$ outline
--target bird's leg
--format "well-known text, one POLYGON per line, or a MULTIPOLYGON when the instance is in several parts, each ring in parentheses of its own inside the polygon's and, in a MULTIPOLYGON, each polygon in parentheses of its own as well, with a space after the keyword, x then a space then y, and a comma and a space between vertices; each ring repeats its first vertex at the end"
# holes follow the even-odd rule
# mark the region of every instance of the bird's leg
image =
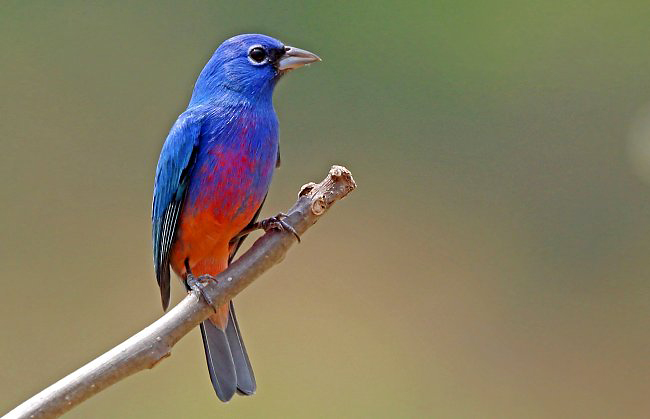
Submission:
POLYGON ((279 213, 278 215, 262 220, 250 224, 231 240, 235 240, 252 232, 259 229, 263 229, 266 233, 271 230, 287 231, 293 234, 299 243, 301 240, 299 235, 293 227, 283 220, 288 216, 283 213, 279 213))
POLYGON ((263 229, 266 233, 270 230, 275 229, 281 231, 288 231, 294 235, 298 242, 301 241, 300 237, 296 230, 283 219, 287 217, 287 215, 283 213, 278 213, 278 215, 260 221, 255 224, 259 224, 259 228, 263 229))
POLYGON ((217 282, 216 277, 211 275, 207 275, 207 274, 196 277, 190 272, 187 273, 186 280, 187 286, 192 290, 197 291, 212 308, 217 311, 214 304, 213 300, 206 294, 205 290, 205 286, 211 282, 217 282))

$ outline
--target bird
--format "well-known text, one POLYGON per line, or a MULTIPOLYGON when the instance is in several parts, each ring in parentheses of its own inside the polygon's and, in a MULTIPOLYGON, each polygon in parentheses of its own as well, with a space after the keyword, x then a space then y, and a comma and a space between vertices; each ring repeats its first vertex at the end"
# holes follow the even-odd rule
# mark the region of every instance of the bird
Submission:
MULTIPOLYGON (((272 104, 273 91, 278 81, 289 71, 322 60, 311 52, 287 45, 272 37, 259 34, 241 34, 225 40, 216 50, 198 76, 187 109, 179 115, 163 144, 155 174, 152 209, 152 232, 154 268, 164 311, 168 308, 170 300, 170 267, 189 291, 197 279, 213 278, 226 269, 247 234, 257 228, 292 229, 282 219, 283 214, 261 221, 257 219, 268 192, 274 170, 280 163, 278 120, 272 104)), ((200 327, 211 382, 218 398, 225 403, 236 394, 251 395, 256 392, 256 382, 235 314, 233 303, 229 301, 218 308, 200 327)))

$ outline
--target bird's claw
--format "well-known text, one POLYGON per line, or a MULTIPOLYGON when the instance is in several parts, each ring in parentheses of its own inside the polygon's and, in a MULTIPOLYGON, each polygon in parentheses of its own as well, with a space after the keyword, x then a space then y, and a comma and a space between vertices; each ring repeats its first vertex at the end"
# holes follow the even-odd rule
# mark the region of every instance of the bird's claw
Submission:
POLYGON ((258 222, 259 228, 263 229, 266 233, 267 232, 274 229, 280 231, 287 231, 293 234, 296 239, 300 243, 301 240, 299 235, 295 229, 283 220, 288 216, 283 213, 279 213, 278 215, 262 220, 258 222))
POLYGON ((190 289, 198 292, 209 305, 212 306, 216 313, 216 309, 213 301, 208 295, 205 291, 205 287, 211 282, 217 282, 216 277, 211 275, 207 275, 207 274, 196 277, 190 273, 187 276, 186 282, 190 289))

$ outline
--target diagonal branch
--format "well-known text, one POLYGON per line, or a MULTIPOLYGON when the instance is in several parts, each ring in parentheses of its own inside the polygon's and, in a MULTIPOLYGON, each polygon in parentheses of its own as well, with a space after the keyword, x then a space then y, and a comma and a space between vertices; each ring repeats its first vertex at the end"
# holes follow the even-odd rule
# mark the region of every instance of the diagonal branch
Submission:
MULTIPOLYGON (((126 377, 144 369, 152 368, 171 354, 172 347, 183 337, 213 313, 213 308, 194 290, 176 306, 161 318, 124 342, 35 395, 8 413, 4 418, 46 418, 57 417, 104 389, 126 377)), ((203 294, 217 306, 233 298, 262 274, 283 259, 290 246, 297 241, 290 232, 270 231, 258 239, 249 250, 217 277, 217 281, 203 286, 203 294)), ((327 177, 320 184, 308 183, 301 188, 298 201, 288 212, 285 221, 301 235, 314 224, 336 201, 343 198, 356 187, 350 172, 342 166, 332 166, 327 177)))

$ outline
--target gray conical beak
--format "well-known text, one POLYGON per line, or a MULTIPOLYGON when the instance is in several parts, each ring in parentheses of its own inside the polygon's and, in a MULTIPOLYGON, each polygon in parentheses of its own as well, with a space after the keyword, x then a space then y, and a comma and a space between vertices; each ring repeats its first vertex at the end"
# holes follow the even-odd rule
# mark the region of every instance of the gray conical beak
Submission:
POLYGON ((279 59, 278 64, 278 69, 283 71, 295 69, 314 62, 321 61, 321 59, 316 55, 308 51, 293 47, 286 46, 284 55, 279 59))

